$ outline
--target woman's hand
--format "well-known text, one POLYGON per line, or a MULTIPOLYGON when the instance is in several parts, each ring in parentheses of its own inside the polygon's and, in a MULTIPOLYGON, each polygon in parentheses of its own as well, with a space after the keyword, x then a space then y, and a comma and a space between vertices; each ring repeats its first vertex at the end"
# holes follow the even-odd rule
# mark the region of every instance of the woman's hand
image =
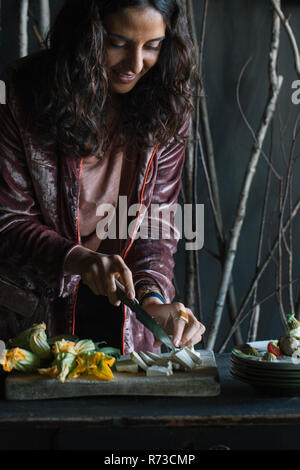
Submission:
MULTIPOLYGON (((204 325, 197 320, 192 311, 179 302, 175 302, 171 304, 164 304, 155 298, 146 298, 142 305, 145 310, 164 328, 167 333, 173 336, 172 340, 175 347, 182 347, 190 345, 194 345, 200 342, 205 331, 204 325), (180 317, 181 312, 185 313, 186 320, 180 317)), ((160 341, 156 339, 154 346, 162 345, 160 341)))
POLYGON ((107 296, 110 303, 116 306, 120 305, 121 301, 116 298, 116 288, 115 279, 118 279, 125 287, 127 296, 132 300, 135 296, 135 290, 131 271, 119 255, 108 255, 95 252, 81 246, 78 246, 72 250, 65 263, 65 273, 74 274, 81 274, 82 282, 90 288, 94 294, 99 295, 107 296))

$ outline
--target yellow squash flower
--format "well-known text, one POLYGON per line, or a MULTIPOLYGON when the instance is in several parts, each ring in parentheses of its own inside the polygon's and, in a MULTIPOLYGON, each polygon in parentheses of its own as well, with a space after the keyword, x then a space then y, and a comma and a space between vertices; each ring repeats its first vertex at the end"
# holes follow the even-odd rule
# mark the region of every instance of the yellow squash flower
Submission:
POLYGON ((14 369, 23 372, 29 372, 34 371, 38 368, 40 364, 40 360, 38 356, 31 352, 21 348, 16 347, 12 349, 4 350, 0 358, 0 362, 5 372, 10 372, 14 369))
POLYGON ((75 347, 76 347, 76 343, 71 341, 67 341, 64 339, 55 342, 52 349, 55 356, 56 356, 61 353, 70 353, 74 355, 74 357, 77 353, 75 347))
POLYGON ((68 376, 68 378, 76 378, 82 375, 92 375, 102 380, 112 380, 114 377, 111 368, 115 361, 115 358, 105 355, 103 352, 96 351, 92 352, 89 352, 76 357, 77 366, 73 370, 68 376))
POLYGON ((58 379, 62 384, 66 379, 68 375, 73 369, 76 365, 76 357, 74 354, 67 352, 61 352, 63 353, 58 353, 55 359, 50 367, 46 368, 41 368, 37 370, 41 374, 49 375, 50 377, 58 379))

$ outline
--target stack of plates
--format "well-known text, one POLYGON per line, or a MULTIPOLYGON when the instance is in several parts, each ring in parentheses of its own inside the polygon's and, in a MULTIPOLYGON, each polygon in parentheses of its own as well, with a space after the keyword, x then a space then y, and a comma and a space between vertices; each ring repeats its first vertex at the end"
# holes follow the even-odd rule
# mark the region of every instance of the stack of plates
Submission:
POLYGON ((290 395, 300 395, 300 359, 282 355, 275 361, 270 361, 262 360, 261 357, 267 350, 268 341, 260 341, 258 342, 248 343, 256 349, 260 354, 260 358, 247 355, 241 352, 238 347, 232 350, 231 357, 231 367, 230 372, 233 377, 239 380, 247 383, 259 389, 273 393, 282 393, 290 395))

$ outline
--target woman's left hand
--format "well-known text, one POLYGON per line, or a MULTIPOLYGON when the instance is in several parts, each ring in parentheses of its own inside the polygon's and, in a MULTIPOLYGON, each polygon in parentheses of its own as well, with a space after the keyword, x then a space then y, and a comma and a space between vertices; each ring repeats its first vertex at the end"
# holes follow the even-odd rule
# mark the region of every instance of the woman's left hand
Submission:
MULTIPOLYGON (((147 298, 143 303, 143 307, 147 312, 150 315, 163 327, 168 334, 172 335, 172 340, 175 347, 182 347, 196 344, 200 342, 205 331, 204 325, 198 321, 191 310, 178 301, 171 304, 165 304, 159 303, 154 299, 147 298), (183 312, 185 319, 179 316, 183 312)), ((154 346, 162 345, 160 341, 156 339, 154 346)))

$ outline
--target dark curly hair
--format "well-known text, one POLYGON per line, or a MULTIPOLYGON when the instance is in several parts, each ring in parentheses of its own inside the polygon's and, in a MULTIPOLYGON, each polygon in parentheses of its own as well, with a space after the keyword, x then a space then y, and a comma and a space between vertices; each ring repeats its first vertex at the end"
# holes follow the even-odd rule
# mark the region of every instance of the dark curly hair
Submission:
POLYGON ((54 23, 47 38, 48 52, 51 59, 51 73, 43 81, 42 90, 38 91, 39 122, 48 136, 48 141, 55 139, 63 153, 81 156, 98 155, 108 133, 106 125, 106 113, 109 94, 108 78, 105 62, 107 34, 103 25, 103 19, 107 14, 116 12, 124 8, 140 6, 152 6, 162 14, 166 23, 166 37, 161 48, 158 61, 152 69, 142 78, 130 92, 120 95, 121 112, 118 133, 128 145, 140 149, 158 142, 165 145, 172 137, 177 138, 183 117, 189 113, 192 107, 192 93, 191 80, 195 70, 193 47, 184 10, 179 0, 66 0, 54 23))

